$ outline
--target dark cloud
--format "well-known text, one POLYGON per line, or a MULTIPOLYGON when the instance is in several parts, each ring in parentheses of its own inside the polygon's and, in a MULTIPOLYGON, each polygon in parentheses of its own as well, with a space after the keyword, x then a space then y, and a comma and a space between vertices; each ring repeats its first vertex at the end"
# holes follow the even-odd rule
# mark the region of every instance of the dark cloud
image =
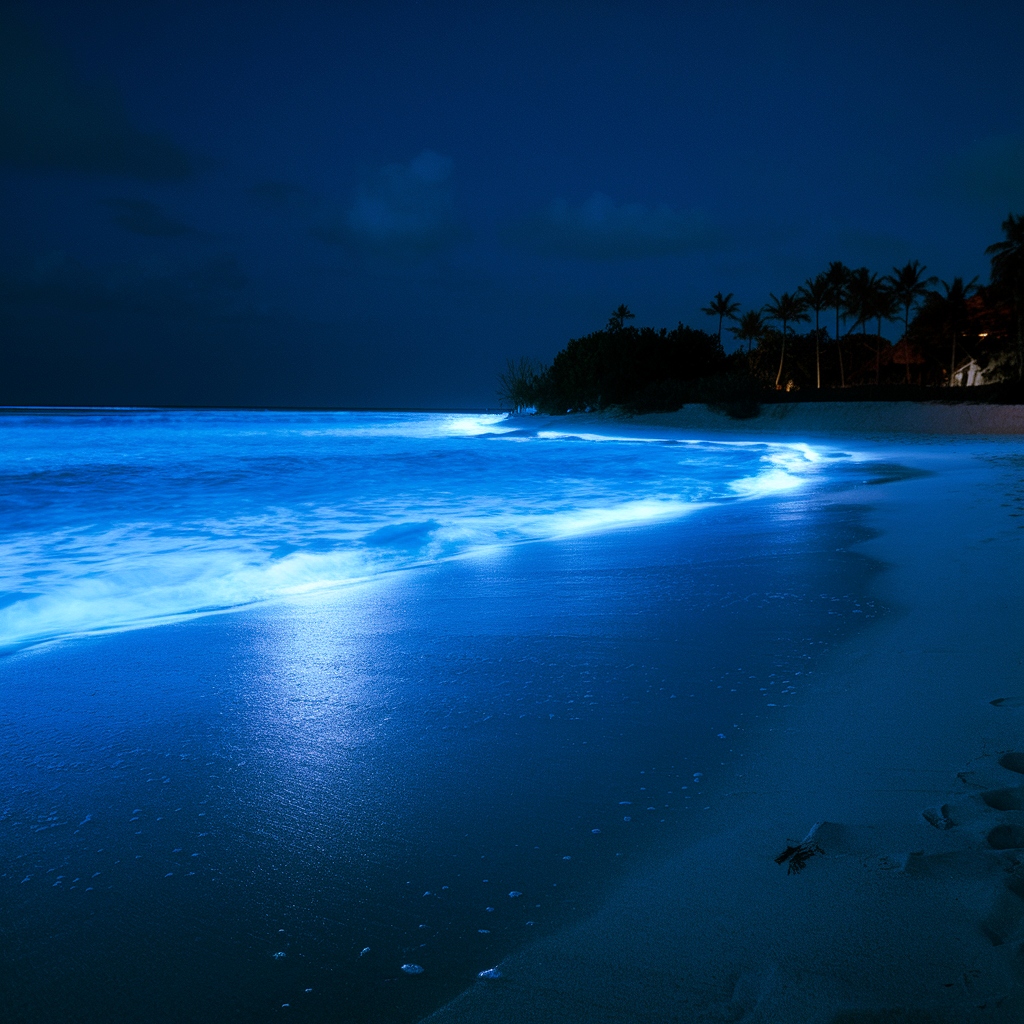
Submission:
POLYGON ((170 140, 134 128, 119 98, 111 89, 81 81, 68 60, 8 11, 0 10, 0 163, 27 169, 113 174, 155 181, 173 181, 188 178, 195 170, 195 160, 170 140))
POLYGON ((374 179, 359 188, 352 203, 343 216, 329 221, 314 230, 314 234, 324 241, 347 244, 384 253, 403 253, 424 254, 441 249, 464 237, 465 231, 455 215, 450 179, 453 167, 451 159, 430 150, 424 150, 408 164, 394 164, 384 167, 374 179))
POLYGON ((699 215, 676 212, 666 205, 648 206, 637 203, 617 206, 608 196, 596 191, 587 201, 575 206, 563 200, 555 200, 543 211, 512 226, 506 232, 507 241, 540 254, 601 261, 684 254, 721 248, 723 240, 699 215))
POLYGON ((167 214, 156 204, 146 200, 132 199, 113 199, 106 204, 114 209, 114 222, 129 231, 143 236, 164 238, 181 237, 200 237, 200 232, 191 226, 167 214))

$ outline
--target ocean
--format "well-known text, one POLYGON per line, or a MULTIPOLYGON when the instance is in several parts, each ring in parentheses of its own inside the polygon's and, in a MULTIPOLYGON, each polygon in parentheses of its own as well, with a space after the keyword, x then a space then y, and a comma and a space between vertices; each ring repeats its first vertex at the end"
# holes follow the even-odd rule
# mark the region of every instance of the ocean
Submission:
POLYGON ((5 937, 0 996, 16 1021, 340 1020, 395 1023, 421 1019, 530 941, 588 913, 621 877, 701 831, 701 813, 743 773, 743 760, 794 704, 813 693, 817 660, 884 612, 870 597, 875 564, 849 549, 867 534, 849 486, 899 476, 876 455, 802 441, 717 440, 623 430, 606 433, 531 427, 528 419, 479 414, 142 411, 8 413, 0 419, 0 692, 0 931, 5 937))

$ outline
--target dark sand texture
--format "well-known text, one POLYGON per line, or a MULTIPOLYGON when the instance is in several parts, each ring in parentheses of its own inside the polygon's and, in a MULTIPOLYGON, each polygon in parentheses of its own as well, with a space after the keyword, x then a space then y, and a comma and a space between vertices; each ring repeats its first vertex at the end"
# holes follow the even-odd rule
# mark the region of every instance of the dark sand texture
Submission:
POLYGON ((2 1024, 88 1024, 279 1020, 397 1024, 421 1019, 525 944, 592 914, 619 881, 680 846, 680 835, 705 836, 709 817, 766 720, 787 710, 759 692, 772 672, 805 672, 848 634, 869 631, 866 593, 877 570, 845 548, 865 535, 858 510, 792 494, 705 510, 676 522, 512 549, 379 578, 366 584, 197 620, 27 649, 0 661, 0 792, 0 1009, 2 1024))
POLYGON ((979 441, 921 445, 907 457, 935 474, 858 492, 879 535, 857 549, 886 564, 876 594, 893 612, 831 653, 821 666, 813 701, 789 709, 783 725, 768 734, 732 792, 712 809, 714 833, 623 883, 591 919, 532 946, 500 965, 502 980, 481 982, 431 1018, 431 1024, 742 1021, 751 1024, 878 1024, 1024 1020, 1024 544, 1024 454, 1005 444, 979 441), (810 842, 821 846, 798 874, 773 859, 821 822, 810 842))

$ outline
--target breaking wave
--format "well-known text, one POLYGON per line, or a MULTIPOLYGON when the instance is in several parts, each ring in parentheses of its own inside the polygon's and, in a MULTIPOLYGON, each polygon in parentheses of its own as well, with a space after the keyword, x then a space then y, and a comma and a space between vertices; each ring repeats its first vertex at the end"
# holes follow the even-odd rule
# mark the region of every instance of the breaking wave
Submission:
POLYGON ((0 648, 7 649, 56 638, 144 626, 334 587, 383 573, 525 542, 555 539, 675 519, 712 505, 802 488, 841 456, 799 444, 720 441, 530 429, 501 415, 389 413, 129 412, 4 417, 0 422, 0 648))

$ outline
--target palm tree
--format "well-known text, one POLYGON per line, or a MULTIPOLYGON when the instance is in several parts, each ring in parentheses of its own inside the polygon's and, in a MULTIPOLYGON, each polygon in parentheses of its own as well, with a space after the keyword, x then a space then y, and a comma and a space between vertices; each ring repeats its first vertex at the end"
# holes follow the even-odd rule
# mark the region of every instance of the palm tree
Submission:
POLYGON ((739 341, 747 341, 747 354, 750 355, 752 343, 759 341, 764 334, 766 326, 760 311, 753 310, 745 313, 738 319, 739 326, 729 329, 739 341))
POLYGON ((718 336, 719 345, 721 343, 723 319, 737 320, 736 314, 740 308, 739 303, 733 301, 733 292, 724 296, 718 291, 707 307, 702 308, 702 312, 709 316, 715 316, 719 317, 718 336))
POLYGON ((897 317, 899 309, 899 302, 884 278, 880 279, 875 277, 874 289, 871 299, 871 303, 873 314, 877 322, 876 363, 875 385, 880 384, 880 356, 882 340, 882 321, 890 322, 897 317))
POLYGON ((863 267, 850 272, 846 288, 848 311, 854 319, 854 327, 861 326, 865 346, 867 346, 867 325, 871 319, 879 318, 879 337, 875 344, 876 366, 876 385, 880 381, 880 312, 883 293, 888 295, 888 288, 878 275, 863 267))
POLYGON ((998 289, 1009 293, 1014 303, 1017 337, 1018 377, 1024 380, 1024 215, 1015 216, 1011 213, 1002 224, 1005 239, 987 247, 985 252, 991 256, 991 283, 998 289))
POLYGON ((899 307, 899 302, 889 286, 885 278, 877 279, 877 289, 874 296, 873 307, 873 315, 877 322, 877 332, 880 337, 882 335, 882 321, 890 322, 897 318, 899 307))
POLYGON ((905 350, 906 383, 910 384, 910 358, 908 333, 910 312, 928 293, 931 285, 937 281, 936 277, 924 278, 924 273, 927 268, 915 260, 900 268, 894 267, 892 274, 887 276, 886 281, 897 300, 904 309, 905 328, 903 338, 905 350))
POLYGON ((850 271, 846 287, 846 308, 848 313, 853 320, 853 331, 858 327, 862 327, 862 333, 866 333, 866 325, 874 315, 871 300, 877 275, 873 275, 865 266, 850 271))
POLYGON ((818 274, 814 279, 809 278, 800 288, 798 293, 807 307, 815 312, 815 320, 816 388, 821 389, 820 344, 820 312, 829 306, 829 283, 826 274, 818 274))
POLYGON ((969 317, 968 300, 977 292, 977 278, 973 279, 965 285, 962 277, 955 277, 952 283, 941 282, 945 293, 932 292, 928 300, 936 305, 942 320, 949 328, 952 335, 951 357, 949 386, 953 387, 953 380, 956 368, 956 352, 958 336, 969 317))
POLYGON ((606 326, 605 330, 611 333, 617 333, 623 330, 625 321, 629 319, 635 319, 635 314, 633 314, 625 304, 621 304, 613 312, 606 326))
POLYGON ((779 367, 775 384, 776 389, 779 389, 783 366, 787 327, 790 322, 808 321, 804 300, 797 295, 789 293, 783 293, 779 298, 770 292, 771 302, 766 304, 763 311, 769 318, 782 323, 782 344, 779 367))
POLYGON ((841 387, 845 387, 845 375, 840 336, 840 317, 846 313, 846 287, 850 274, 849 270, 842 262, 833 261, 824 275, 828 284, 828 307, 834 307, 836 316, 836 326, 835 335, 839 359, 841 387))

